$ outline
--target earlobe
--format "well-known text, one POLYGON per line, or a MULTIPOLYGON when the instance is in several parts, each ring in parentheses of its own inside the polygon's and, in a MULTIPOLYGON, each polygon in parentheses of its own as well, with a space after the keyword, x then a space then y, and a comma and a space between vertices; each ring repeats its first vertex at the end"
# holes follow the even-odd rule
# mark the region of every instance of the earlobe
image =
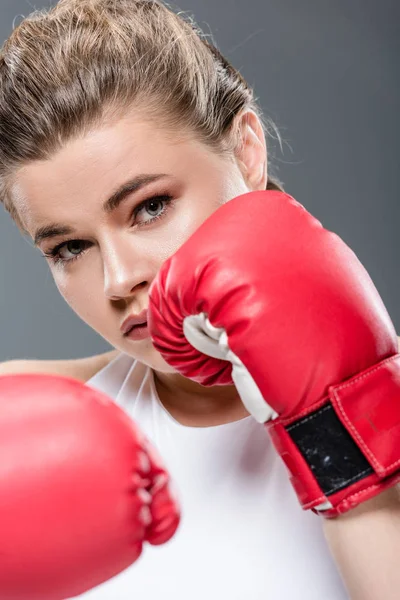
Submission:
POLYGON ((257 115, 252 110, 248 110, 238 115, 238 124, 239 144, 236 152, 236 156, 239 167, 249 189, 253 191, 266 189, 267 179, 267 157, 265 135, 262 125, 257 115))

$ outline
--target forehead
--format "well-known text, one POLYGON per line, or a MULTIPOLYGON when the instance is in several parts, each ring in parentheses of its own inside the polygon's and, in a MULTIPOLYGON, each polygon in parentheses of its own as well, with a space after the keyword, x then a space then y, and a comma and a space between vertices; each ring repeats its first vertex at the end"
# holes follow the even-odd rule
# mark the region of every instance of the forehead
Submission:
POLYGON ((89 203, 91 198, 102 201, 119 182, 139 174, 158 171, 178 176, 192 171, 195 163, 197 170, 216 157, 211 157, 211 152, 192 135, 181 131, 171 131, 165 127, 152 121, 128 115, 123 118, 94 129, 83 136, 68 142, 48 160, 32 162, 20 169, 16 174, 11 188, 13 201, 29 232, 34 220, 53 219, 57 216, 63 218, 76 207, 82 207, 82 201, 89 203))
POLYGON ((42 187, 61 186, 66 183, 73 184, 76 178, 84 178, 93 174, 104 176, 120 165, 135 164, 139 167, 150 160, 155 163, 161 160, 178 164, 175 155, 183 152, 182 145, 186 148, 195 143, 194 138, 179 132, 170 131, 150 121, 128 116, 91 130, 83 136, 68 141, 49 160, 32 162, 20 169, 15 178, 15 183, 30 182, 33 188, 40 184, 42 187))

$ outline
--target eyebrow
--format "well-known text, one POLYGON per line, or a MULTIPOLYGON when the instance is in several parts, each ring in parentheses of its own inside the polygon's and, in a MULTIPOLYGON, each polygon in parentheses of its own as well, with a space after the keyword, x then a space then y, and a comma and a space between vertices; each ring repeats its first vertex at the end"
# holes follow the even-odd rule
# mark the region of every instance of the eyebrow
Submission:
MULTIPOLYGON (((169 176, 164 173, 156 174, 141 174, 126 182, 120 185, 103 204, 102 208, 103 212, 109 214, 116 210, 121 203, 130 195, 138 191, 151 183, 169 176)), ((35 246, 39 244, 42 240, 64 235, 68 235, 73 233, 74 229, 69 226, 56 223, 53 223, 40 227, 35 233, 33 237, 35 246)))

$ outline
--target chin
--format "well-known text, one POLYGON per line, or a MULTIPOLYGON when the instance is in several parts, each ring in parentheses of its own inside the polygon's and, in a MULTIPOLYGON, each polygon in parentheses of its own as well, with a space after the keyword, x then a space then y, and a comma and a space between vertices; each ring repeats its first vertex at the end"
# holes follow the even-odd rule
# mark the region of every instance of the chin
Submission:
POLYGON ((130 346, 119 349, 138 361, 156 371, 164 373, 177 373, 177 371, 166 362, 158 351, 155 349, 150 340, 146 340, 145 344, 139 343, 136 347, 130 346))
POLYGON ((154 351, 154 356, 147 356, 143 359, 138 358, 139 361, 142 362, 154 370, 163 373, 177 373, 177 371, 164 360, 160 354, 154 351))

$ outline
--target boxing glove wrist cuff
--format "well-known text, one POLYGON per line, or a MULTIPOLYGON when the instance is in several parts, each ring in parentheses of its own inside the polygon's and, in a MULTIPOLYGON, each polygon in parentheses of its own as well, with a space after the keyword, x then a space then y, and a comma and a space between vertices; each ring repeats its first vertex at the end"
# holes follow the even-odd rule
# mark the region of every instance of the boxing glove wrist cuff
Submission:
POLYGON ((277 418, 266 423, 274 444, 288 468, 293 486, 304 509, 311 509, 316 513, 328 518, 338 516, 400 481, 400 353, 383 361, 341 384, 329 388, 327 397, 303 414, 290 419, 277 418), (318 510, 324 503, 327 509, 318 510))

